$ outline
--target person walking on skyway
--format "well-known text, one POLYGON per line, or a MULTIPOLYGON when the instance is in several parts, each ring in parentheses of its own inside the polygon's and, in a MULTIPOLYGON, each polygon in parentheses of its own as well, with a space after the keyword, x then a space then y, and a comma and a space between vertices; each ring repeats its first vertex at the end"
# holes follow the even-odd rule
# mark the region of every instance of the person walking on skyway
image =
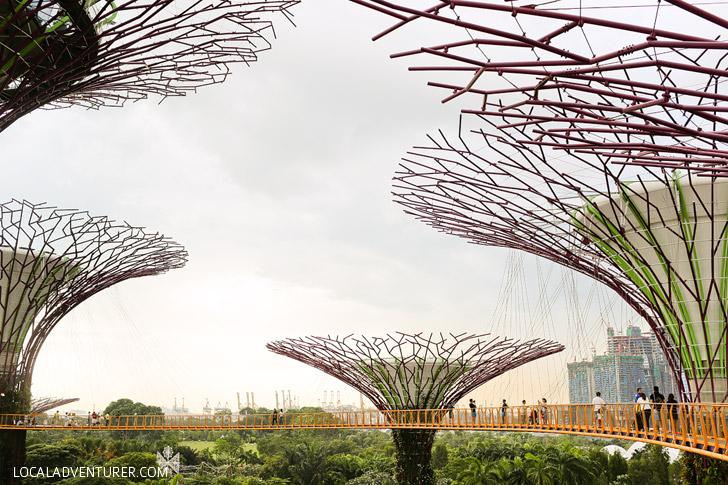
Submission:
POLYGON ((520 424, 523 426, 527 425, 526 424, 527 417, 528 413, 528 409, 526 404, 526 400, 524 398, 521 405, 519 410, 520 424))
POLYGON ((653 424, 655 432, 659 430, 663 421, 661 414, 662 409, 665 402, 665 397, 659 391, 658 386, 654 386, 653 389, 654 392, 650 395, 649 399, 652 404, 653 402, 652 408, 653 424))
POLYGON ((547 401, 545 397, 541 399, 542 406, 541 407, 541 422, 542 426, 544 424, 548 425, 549 424, 548 417, 548 412, 547 401))
POLYGON ((680 432, 681 428, 680 423, 679 409, 678 404, 673 393, 669 393, 666 403, 667 413, 667 420, 669 425, 669 430, 672 432, 680 432))
POLYGON ((508 405, 505 398, 502 400, 501 413, 501 424, 505 425, 506 423, 507 425, 507 411, 508 405))
POLYGON ((601 399, 601 394, 598 390, 595 396, 592 401, 594 415, 597 426, 601 427, 603 424, 603 420, 602 416, 603 412, 603 407, 606 403, 602 397, 601 399))
POLYGON ((641 393, 639 398, 635 407, 637 426, 638 430, 647 432, 650 428, 651 407, 649 402, 645 394, 641 393))
POLYGON ((470 399, 469 405, 470 411, 471 409, 472 424, 475 425, 475 422, 477 414, 476 408, 476 404, 474 399, 470 399))

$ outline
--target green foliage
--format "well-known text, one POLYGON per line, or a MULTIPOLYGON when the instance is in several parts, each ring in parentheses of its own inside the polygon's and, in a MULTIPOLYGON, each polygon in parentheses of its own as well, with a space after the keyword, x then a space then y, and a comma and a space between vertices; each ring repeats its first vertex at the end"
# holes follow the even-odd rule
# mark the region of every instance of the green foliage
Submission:
MULTIPOLYGON (((201 461, 198 455, 191 447, 183 445, 179 445, 173 448, 176 452, 180 454, 180 460, 182 465, 190 466, 195 465, 199 465, 201 461)), ((163 447, 159 447, 158 449, 163 449, 163 447)))
POLYGON ((397 485, 391 474, 387 474, 379 471, 371 470, 354 479, 347 481, 345 485, 397 485))
POLYGON ((170 479, 162 478, 158 480, 146 479, 144 482, 145 485, 178 485, 178 484, 182 485, 184 481, 183 475, 179 474, 174 477, 170 479))
POLYGON ((680 476, 684 483, 691 485, 720 485, 728 483, 728 463, 721 460, 714 459, 691 453, 685 452, 681 457, 682 470, 680 476))
POLYGON ((131 485, 134 483, 128 479, 119 477, 100 477, 76 477, 68 478, 55 483, 59 485, 131 485))
POLYGON ((295 448, 286 450, 286 457, 290 468, 289 469, 294 484, 309 485, 323 485, 333 471, 328 459, 332 454, 331 449, 327 446, 318 445, 315 442, 308 445, 300 445, 295 448))
POLYGON ((469 466, 468 458, 464 458, 460 456, 455 455, 449 458, 447 465, 437 471, 437 478, 446 478, 455 481, 461 473, 469 466))
POLYGON ((618 477, 625 475, 627 475, 629 469, 627 460, 619 453, 614 453, 608 457, 607 474, 608 483, 612 483, 618 480, 618 477))
MULTIPOLYGON (((123 456, 109 460, 105 465, 107 468, 120 467, 126 467, 133 468, 136 470, 157 468, 157 456, 150 453, 136 452, 131 452, 123 455, 123 456)), ((142 482, 146 479, 142 477, 134 477, 129 479, 134 482, 142 482)))
POLYGON ((467 468, 460 472, 455 482, 456 485, 473 485, 485 483, 494 466, 493 463, 483 463, 480 459, 471 456, 464 459, 467 464, 467 468))
POLYGON ((26 451, 25 467, 40 467, 52 469, 52 468, 75 467, 83 463, 84 451, 80 444, 72 442, 49 445, 39 444, 29 446, 26 451))
POLYGON ((532 482, 532 483, 540 485, 549 485, 554 483, 557 476, 556 470, 546 454, 542 454, 534 455, 528 452, 525 457, 527 465, 527 475, 532 482))
POLYGON ((633 483, 651 483, 657 485, 669 485, 669 463, 667 455, 663 447, 649 444, 629 461, 628 474, 633 483))
POLYGON ((332 475, 340 477, 343 481, 349 481, 364 474, 364 469, 366 462, 363 458, 349 454, 337 454, 329 457, 328 460, 332 475))
POLYGON ((3 390, 4 395, 0 401, 0 414, 25 414, 29 412, 30 408, 31 395, 29 387, 25 386, 21 389, 17 390, 3 390))
POLYGON ((447 446, 443 443, 438 443, 434 445, 432 455, 432 465, 435 470, 441 469, 448 464, 448 453, 447 446))
MULTIPOLYGON (((391 485, 396 484, 394 450, 391 432, 336 429, 328 430, 279 430, 255 433, 231 431, 166 432, 155 442, 148 438, 119 440, 109 430, 84 433, 31 431, 25 462, 36 466, 132 466, 137 467, 156 466, 156 454, 167 445, 180 454, 182 464, 201 466, 198 471, 185 471, 185 481, 197 485, 267 485, 272 484, 305 485, 391 485), (189 446, 178 444, 183 440, 187 443, 200 444, 197 451, 189 446)), ((566 436, 514 434, 445 432, 437 434, 432 450, 433 477, 430 483, 437 485, 515 484, 554 485, 675 484, 680 483, 710 485, 723 483, 728 465, 695 455, 669 466, 663 448, 648 445, 629 462, 619 455, 608 455, 600 450, 608 441, 566 436), (684 478, 681 482, 677 477, 681 472, 684 478)), ((127 479, 97 479, 93 482, 71 479, 57 481, 29 480, 28 485, 55 483, 78 485, 130 485, 127 479)), ((147 482, 139 480, 146 485, 172 485, 172 479, 151 479, 147 482)))
POLYGON ((151 405, 146 405, 140 402, 133 402, 131 399, 123 398, 109 404, 102 413, 104 415, 109 414, 113 416, 120 415, 160 415, 164 414, 160 407, 151 405))
MULTIPOLYGON (((112 402, 107 406, 101 414, 103 415, 110 414, 110 424, 114 425, 119 424, 123 425, 146 424, 151 425, 154 418, 147 418, 144 416, 156 416, 163 415, 163 411, 160 407, 151 405, 146 405, 140 402, 134 402, 126 397, 112 402)), ((115 431, 111 432, 113 437, 124 441, 133 438, 152 441, 162 438, 163 434, 161 431, 128 431, 115 431)))

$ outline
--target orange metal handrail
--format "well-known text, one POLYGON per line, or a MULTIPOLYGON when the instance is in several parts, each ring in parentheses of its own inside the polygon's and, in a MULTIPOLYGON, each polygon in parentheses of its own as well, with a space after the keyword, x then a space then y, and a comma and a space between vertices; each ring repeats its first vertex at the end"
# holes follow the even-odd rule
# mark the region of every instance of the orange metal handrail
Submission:
POLYGON ((54 429, 89 430, 221 430, 319 429, 342 428, 382 429, 403 428, 444 430, 515 431, 560 433, 619 438, 658 444, 701 454, 728 461, 726 438, 728 434, 728 404, 663 404, 658 411, 652 407, 648 410, 635 403, 602 404, 600 412, 596 413, 593 405, 561 405, 478 408, 473 416, 470 409, 399 410, 377 411, 343 411, 316 413, 291 412, 280 415, 204 415, 102 416, 98 425, 92 425, 89 416, 47 415, 0 415, 0 429, 50 430, 54 429))

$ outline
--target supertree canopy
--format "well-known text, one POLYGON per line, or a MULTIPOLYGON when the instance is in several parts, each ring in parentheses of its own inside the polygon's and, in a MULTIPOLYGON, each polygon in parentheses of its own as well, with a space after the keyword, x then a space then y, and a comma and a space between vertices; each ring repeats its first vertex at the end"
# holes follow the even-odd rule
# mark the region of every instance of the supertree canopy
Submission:
POLYGON ((224 81, 229 72, 228 64, 238 62, 249 64, 257 60, 258 53, 271 47, 265 36, 274 34, 270 16, 278 11, 284 13, 299 0, 125 0, 118 2, 111 0, 0 0, 0 132, 24 115, 39 107, 59 108, 75 105, 94 108, 106 105, 117 106, 155 94, 163 97, 185 95, 201 86, 224 81))
MULTIPOLYGON (((92 216, 85 212, 59 209, 45 205, 35 205, 25 201, 12 200, 0 205, 0 410, 4 413, 28 413, 30 404, 30 388, 33 369, 41 347, 51 331, 62 318, 87 298, 115 284, 132 278, 159 274, 185 265, 187 254, 183 247, 158 233, 147 233, 141 228, 111 221, 105 217, 92 216)), ((6 431, 0 438, 0 457, 13 461, 22 458, 24 435, 18 438, 18 431, 6 431)), ((0 459, 0 473, 7 471, 8 463, 0 459)))
POLYGON ((514 1, 495 3, 468 0, 418 1, 350 0, 394 17, 395 25, 375 37, 406 29, 428 32, 425 45, 392 56, 426 60, 410 69, 429 72, 438 77, 429 84, 449 91, 443 102, 466 95, 467 112, 492 117, 499 126, 516 127, 528 135, 524 143, 610 158, 613 163, 636 164, 670 168, 687 167, 702 173, 726 174, 727 164, 728 92, 722 87, 728 74, 725 37, 728 20, 683 0, 650 0, 637 4, 622 0, 606 2, 560 0, 547 2, 514 1))
MULTIPOLYGON (((563 346, 557 343, 540 339, 521 342, 484 335, 453 335, 449 337, 418 334, 412 335, 398 333, 384 338, 346 337, 342 339, 327 337, 309 337, 272 342, 267 345, 269 350, 302 362, 321 370, 358 390, 381 411, 416 409, 442 409, 454 404, 469 392, 507 371, 537 359, 564 350, 563 346)), ((435 430, 394 429, 392 430, 397 454, 397 476, 400 483, 413 484, 434 484, 434 475, 430 464, 431 452, 435 430)))
POLYGON ((686 399, 723 402, 727 399, 728 279, 728 185, 718 177, 726 174, 724 138, 727 94, 723 90, 726 63, 724 34, 728 21, 681 0, 627 3, 549 2, 541 5, 512 2, 500 5, 468 1, 434 2, 429 9, 375 0, 351 0, 400 19, 386 33, 424 20, 441 28, 427 31, 451 37, 454 28, 460 37, 399 55, 435 55, 443 64, 413 68, 450 76, 448 83, 439 80, 430 84, 452 90, 446 101, 462 95, 461 102, 475 102, 475 109, 465 109, 457 136, 440 133, 408 154, 395 178, 395 197, 409 212, 435 228, 479 244, 521 249, 582 272, 612 288, 649 323, 665 352, 686 399))

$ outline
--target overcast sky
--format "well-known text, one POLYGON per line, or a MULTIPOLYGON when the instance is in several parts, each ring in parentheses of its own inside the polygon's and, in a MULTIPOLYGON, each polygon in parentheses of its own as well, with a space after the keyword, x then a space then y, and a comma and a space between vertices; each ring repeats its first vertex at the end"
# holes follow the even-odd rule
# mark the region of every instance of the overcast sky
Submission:
MULTIPOLYGON (((120 109, 35 111, 2 133, 5 162, 0 191, 5 199, 16 198, 83 210, 162 232, 187 247, 190 257, 186 268, 123 283, 85 302, 54 329, 39 356, 32 389, 35 396, 79 397, 82 401, 65 409, 102 409, 112 400, 124 397, 171 408, 175 397, 199 413, 206 399, 235 406, 236 392, 254 392, 257 404, 273 407, 275 390, 289 389, 306 404, 316 404, 325 390, 342 391, 342 402, 358 401, 358 394, 302 364, 268 352, 264 345, 271 340, 306 335, 385 334, 391 332, 484 332, 491 323, 509 252, 505 250, 471 246, 462 240, 437 233, 403 213, 391 199, 391 181, 398 159, 429 132, 456 128, 459 105, 441 105, 442 93, 427 87, 423 76, 407 72, 405 64, 388 58, 390 53, 409 46, 387 39, 373 43, 371 37, 388 25, 386 18, 343 0, 306 1, 292 9, 297 28, 279 19, 273 48, 250 67, 233 65, 233 75, 222 85, 205 87, 187 98, 142 101, 120 109)), ((565 378, 565 359, 588 354, 604 328, 589 322, 587 340, 552 363, 549 373, 500 397, 476 392, 479 401, 537 399, 565 378)), ((576 339, 565 331, 564 310, 554 309, 555 324, 532 337, 576 339)), ((518 334, 521 323, 509 321, 498 328, 518 334)), ((566 387, 562 386, 552 402, 566 399, 566 387)), ((559 268, 552 270, 556 287, 563 278, 559 268)))

